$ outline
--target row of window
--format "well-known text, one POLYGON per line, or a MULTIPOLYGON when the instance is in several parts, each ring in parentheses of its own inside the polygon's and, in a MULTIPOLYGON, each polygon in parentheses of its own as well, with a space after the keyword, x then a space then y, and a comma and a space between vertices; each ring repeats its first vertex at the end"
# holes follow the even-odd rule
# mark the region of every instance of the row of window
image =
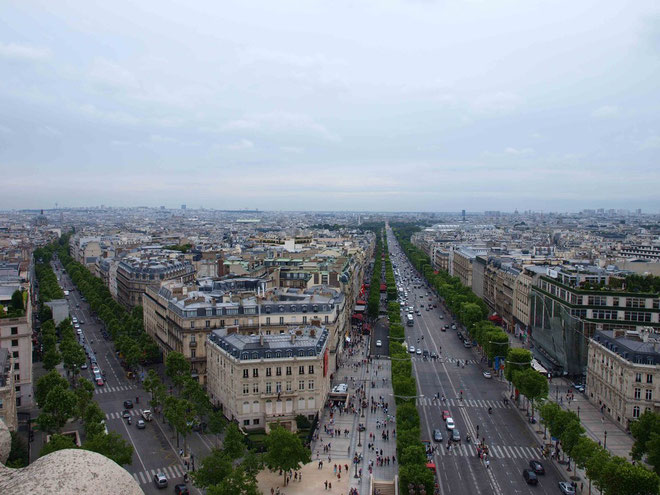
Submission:
MULTIPOLYGON (((645 400, 649 401, 653 400, 653 390, 651 389, 645 389, 645 400)), ((634 399, 639 400, 640 400, 642 395, 641 390, 643 390, 639 388, 635 388, 634 391, 634 399)))
MULTIPOLYGON (((646 374, 646 383, 651 384, 653 383, 653 375, 651 374, 646 374)), ((642 382, 642 373, 636 373, 635 376, 635 382, 640 383, 642 382)))
MULTIPOLYGON (((256 378, 259 377, 259 368, 252 368, 252 377, 256 378)), ((292 376, 292 366, 286 366, 285 369, 286 376, 292 376)), ((299 366, 298 375, 305 375, 305 365, 299 366)), ((282 376, 282 367, 275 367, 276 376, 282 376)), ((308 365, 308 374, 314 374, 314 365, 308 365)), ((266 371, 266 376, 272 376, 272 368, 267 366, 266 371)), ((249 378, 249 370, 244 368, 243 373, 243 378, 249 378)))
MULTIPOLYGON (((307 385, 307 390, 315 390, 315 380, 308 380, 306 384, 304 380, 299 380, 297 390, 305 390, 305 386, 307 385)), ((272 382, 265 382, 265 394, 273 394, 273 389, 272 382)), ((248 395, 250 392, 250 383, 243 383, 242 390, 244 395, 248 395)), ((293 384, 290 380, 285 383, 285 391, 290 393, 293 389, 293 384)), ((282 382, 275 382, 275 393, 282 393, 282 382)), ((259 394, 259 383, 253 383, 251 388, 253 394, 259 394)))
MULTIPOLYGON (((265 325, 272 325, 271 317, 266 317, 265 325)), ((279 325, 285 325, 285 317, 279 317, 279 325)), ((211 320, 205 320, 205 327, 210 329, 211 325, 211 320)), ((307 316, 302 316, 302 324, 307 324, 308 322, 307 316)), ((219 321, 220 328, 225 327, 225 319, 219 321)), ((233 319, 233 325, 238 326, 239 324, 239 319, 233 319)), ((190 328, 195 328, 196 326, 195 321, 190 321, 190 328)), ((329 317, 327 314, 324 319, 324 323, 327 324, 329 323, 329 317)), ((295 316, 291 318, 291 322, 295 322, 295 316)))

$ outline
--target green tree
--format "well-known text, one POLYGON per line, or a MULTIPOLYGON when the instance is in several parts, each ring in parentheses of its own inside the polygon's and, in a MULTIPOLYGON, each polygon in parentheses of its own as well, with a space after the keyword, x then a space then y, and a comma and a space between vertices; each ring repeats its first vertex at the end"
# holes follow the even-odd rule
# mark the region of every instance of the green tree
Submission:
POLYGON ((190 474, 196 486, 203 488, 207 488, 219 484, 223 479, 229 475, 233 468, 232 459, 220 449, 212 449, 210 454, 203 459, 200 467, 194 472, 190 474))
POLYGON ((602 447, 598 446, 592 456, 586 461, 586 474, 589 479, 593 481, 597 488, 602 491, 604 484, 604 474, 611 457, 608 451, 602 447))
POLYGON ((84 378, 80 380, 76 389, 74 389, 74 393, 77 399, 77 403, 75 417, 78 418, 83 418, 89 405, 96 404, 92 399, 94 392, 94 385, 88 380, 84 378))
POLYGON ((41 428, 43 425, 49 428, 44 430, 50 432, 58 431, 65 425, 69 418, 74 417, 77 403, 77 398, 74 393, 61 385, 58 385, 48 392, 43 410, 37 420, 41 428), (41 423, 38 419, 45 415, 50 416, 51 420, 45 418, 41 423))
POLYGON ((80 368, 86 361, 86 356, 82 347, 77 342, 67 341, 60 345, 61 356, 65 369, 66 369, 74 374, 74 376, 80 372, 80 368))
POLYGON ((53 347, 44 352, 43 361, 43 365, 46 370, 52 370, 61 362, 62 358, 60 354, 55 347, 53 347))
POLYGON ((23 312, 24 308, 23 294, 19 289, 13 292, 9 308, 15 312, 19 313, 23 312))
POLYGON ((656 473, 660 475, 660 414, 649 411, 645 411, 637 420, 631 423, 630 427, 631 433, 635 441, 631 452, 633 459, 640 460, 646 455, 650 464, 653 466, 656 473))
POLYGON ((212 411, 208 417, 208 428, 210 432, 216 436, 216 445, 220 444, 219 443, 219 436, 225 429, 227 425, 227 422, 223 415, 221 411, 212 411))
POLYGON ((549 389, 548 380, 547 378, 531 368, 528 368, 518 373, 519 381, 519 386, 520 392, 524 394, 530 401, 532 405, 532 416, 534 416, 534 402, 547 397, 549 389))
POLYGON ((264 456, 264 464, 272 471, 283 470, 285 478, 288 470, 298 470, 301 465, 311 461, 311 452, 302 443, 298 436, 278 425, 272 428, 265 441, 267 450, 264 456))
POLYGON ((434 490, 435 478, 432 472, 426 467, 425 463, 415 463, 417 464, 399 465, 400 493, 406 493, 410 484, 418 485, 420 484, 424 486, 427 494, 431 494, 434 490))
POLYGON ((245 446, 244 437, 236 424, 232 422, 226 428, 225 436, 223 442, 223 450, 226 456, 232 460, 239 459, 243 454, 245 450, 245 446))
POLYGON ((528 350, 520 348, 512 348, 508 351, 505 368, 505 377, 508 381, 513 382, 516 373, 530 367, 532 358, 531 352, 528 350))
POLYGON ((230 471, 227 476, 222 479, 219 483, 210 487, 207 491, 207 495, 262 495, 257 486, 255 477, 247 472, 242 466, 238 466, 230 471))
POLYGON ((195 418, 195 414, 191 404, 186 400, 170 396, 165 399, 164 415, 168 422, 174 427, 178 434, 182 435, 184 444, 184 452, 187 456, 187 437, 192 429, 192 423, 195 418))
POLYGON ((21 436, 16 432, 10 432, 11 436, 11 448, 9 456, 7 459, 6 466, 12 468, 21 468, 27 466, 29 462, 27 445, 21 436))
POLYGON ((638 465, 634 466, 621 457, 612 457, 603 468, 602 474, 604 491, 605 495, 650 495, 657 494, 660 480, 656 474, 638 465))
POLYGON ((506 333, 505 333, 500 330, 496 329, 485 333, 483 346, 484 346, 488 359, 492 360, 496 357, 504 357, 508 355, 509 347, 509 339, 506 333))
POLYGON ((40 452, 39 456, 42 457, 56 451, 64 449, 74 449, 78 448, 75 444, 72 436, 55 434, 50 437, 50 441, 46 444, 45 444, 40 452))
POLYGON ((66 388, 68 387, 68 383, 66 379, 59 374, 56 370, 52 370, 38 379, 35 390, 35 398, 40 408, 43 408, 48 394, 52 389, 59 385, 66 388))
POLYGON ((127 465, 132 464, 133 446, 125 440, 122 436, 115 432, 110 432, 107 434, 97 434, 87 439, 83 444, 81 448, 99 453, 111 459, 119 465, 127 465))
POLYGON ((96 401, 91 401, 84 410, 82 417, 85 429, 85 433, 88 439, 96 435, 105 433, 103 422, 105 419, 105 414, 96 401))
POLYGON ((190 376, 190 365, 183 354, 176 352, 170 352, 166 358, 166 374, 178 388, 183 385, 185 379, 190 376))

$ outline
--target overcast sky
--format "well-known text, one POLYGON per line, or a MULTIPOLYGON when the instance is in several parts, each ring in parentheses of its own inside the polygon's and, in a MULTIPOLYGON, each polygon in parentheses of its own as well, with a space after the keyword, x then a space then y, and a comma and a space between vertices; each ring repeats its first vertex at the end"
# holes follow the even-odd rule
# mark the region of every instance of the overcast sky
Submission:
POLYGON ((660 211, 660 5, 657 0, 471 0, 181 1, 34 1, 3 2, 0 12, 0 209, 91 205, 197 207, 235 209, 472 211, 525 209, 563 211, 597 207, 660 211))

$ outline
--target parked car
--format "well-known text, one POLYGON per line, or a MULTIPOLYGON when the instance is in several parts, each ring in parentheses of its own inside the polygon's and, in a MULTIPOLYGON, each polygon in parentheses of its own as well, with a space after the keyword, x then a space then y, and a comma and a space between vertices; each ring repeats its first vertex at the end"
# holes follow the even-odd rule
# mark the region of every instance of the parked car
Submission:
POLYGON ((575 490, 571 483, 566 481, 561 481, 558 483, 561 493, 564 495, 575 495, 575 490))
POLYGON ((186 484, 177 484, 174 491, 175 495, 189 495, 189 490, 186 484))
POLYGON ((168 482, 167 478, 165 474, 161 472, 159 472, 154 475, 153 479, 156 486, 156 487, 161 488, 165 488, 168 486, 168 482))
POLYGON ((529 463, 530 468, 533 469, 536 474, 539 475, 539 474, 544 475, 545 471, 543 466, 540 461, 536 460, 530 460, 529 463))
POLYGON ((579 383, 573 383, 572 385, 574 389, 582 393, 584 393, 585 389, 584 385, 583 385, 579 383))
POLYGON ((524 469, 522 474, 523 478, 528 484, 535 485, 539 482, 537 476, 532 469, 524 469))

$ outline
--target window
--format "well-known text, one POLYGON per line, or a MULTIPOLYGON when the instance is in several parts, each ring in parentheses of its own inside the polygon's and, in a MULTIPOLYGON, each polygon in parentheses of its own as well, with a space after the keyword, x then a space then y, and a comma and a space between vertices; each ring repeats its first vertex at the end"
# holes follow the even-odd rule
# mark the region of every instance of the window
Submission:
POLYGON ((195 327, 195 323, 196 322, 192 321, 190 323, 190 328, 194 328, 195 327))
POLYGON ((258 383, 254 383, 253 386, 253 392, 254 394, 258 394, 259 392, 259 385, 258 383))
POLYGON ((628 297, 626 301, 626 307, 631 308, 645 308, 645 299, 643 298, 628 297))
POLYGON ((640 414, 640 407, 638 406, 634 406, 633 409, 633 418, 639 418, 640 414))
POLYGON ((12 340, 11 342, 11 345, 14 347, 18 346, 18 340, 14 339, 16 340, 12 340))
POLYGON ((641 383, 642 379, 642 374, 640 373, 636 373, 635 376, 635 382, 640 383, 641 383))
POLYGON ((255 379, 256 378, 259 376, 258 369, 259 368, 254 368, 253 371, 252 375, 255 379))
POLYGON ((11 335, 17 335, 18 333, 18 327, 11 327, 11 335))
POLYGON ((191 358, 195 358, 196 356, 196 351, 195 349, 191 349, 191 358))
POLYGON ((302 323, 305 324, 307 323, 307 316, 303 316, 302 319, 302 323))
POLYGON ((276 376, 281 376, 282 374, 282 368, 280 367, 276 367, 276 376))
POLYGON ((268 367, 267 369, 266 367, 266 376, 269 377, 272 375, 272 368, 268 367))
POLYGON ((250 421, 251 420, 247 419, 243 421, 243 424, 246 426, 250 425, 250 421))
POLYGON ((619 306, 619 297, 613 297, 613 301, 612 306, 619 306))
POLYGON ((639 388, 635 388, 634 391, 634 398, 636 399, 640 399, 641 397, 641 389, 639 388))
POLYGON ((652 389, 647 389, 645 392, 645 397, 647 401, 651 401, 652 399, 652 389))
POLYGON ((267 317, 266 320, 266 325, 270 325, 271 324, 271 320, 270 317, 267 317))
POLYGON ((299 366, 299 374, 302 375, 305 373, 305 369, 304 364, 303 366, 299 366))
POLYGON ((12 352, 13 358, 19 358, 19 351, 14 351, 12 352))
POLYGON ((314 390, 315 386, 315 384, 314 380, 309 380, 308 383, 308 389, 310 390, 314 390))
POLYGON ((248 369, 244 369, 243 372, 243 378, 248 378, 249 376, 249 371, 248 369))
POLYGON ((210 326, 210 320, 206 320, 205 323, 206 328, 209 328, 210 326))
POLYGON ((266 393, 268 394, 272 393, 272 389, 271 382, 266 382, 265 387, 266 385, 266 393))
POLYGON ((248 394, 249 392, 249 384, 245 383, 243 385, 243 394, 248 394))
POLYGON ((253 419, 253 425, 257 425, 260 424, 260 419, 253 419))
POLYGON ((325 322, 326 324, 329 323, 329 317, 327 314, 325 317, 325 322))
POLYGON ((651 374, 647 374, 646 377, 646 383, 651 384, 653 383, 653 375, 651 374))
POLYGON ((287 381, 286 384, 286 391, 289 392, 292 390, 292 383, 291 381, 287 381))
POLYGON ((303 380, 299 380, 298 390, 304 390, 305 388, 305 381, 303 380))
POLYGON ((19 368, 19 362, 15 362, 17 363, 14 363, 14 370, 18 370, 19 368))
POLYGON ((288 376, 292 375, 292 368, 291 366, 287 366, 286 369, 286 375, 288 376))
POLYGON ((238 319, 234 319, 234 325, 239 325, 239 321, 238 319))
POLYGON ((276 383, 276 392, 279 393, 282 391, 282 386, 280 381, 279 381, 277 382, 276 383))
POLYGON ((314 367, 315 366, 312 365, 308 366, 308 374, 314 374, 314 367))
POLYGON ((280 317, 279 320, 280 325, 283 325, 284 323, 284 317, 280 317))

